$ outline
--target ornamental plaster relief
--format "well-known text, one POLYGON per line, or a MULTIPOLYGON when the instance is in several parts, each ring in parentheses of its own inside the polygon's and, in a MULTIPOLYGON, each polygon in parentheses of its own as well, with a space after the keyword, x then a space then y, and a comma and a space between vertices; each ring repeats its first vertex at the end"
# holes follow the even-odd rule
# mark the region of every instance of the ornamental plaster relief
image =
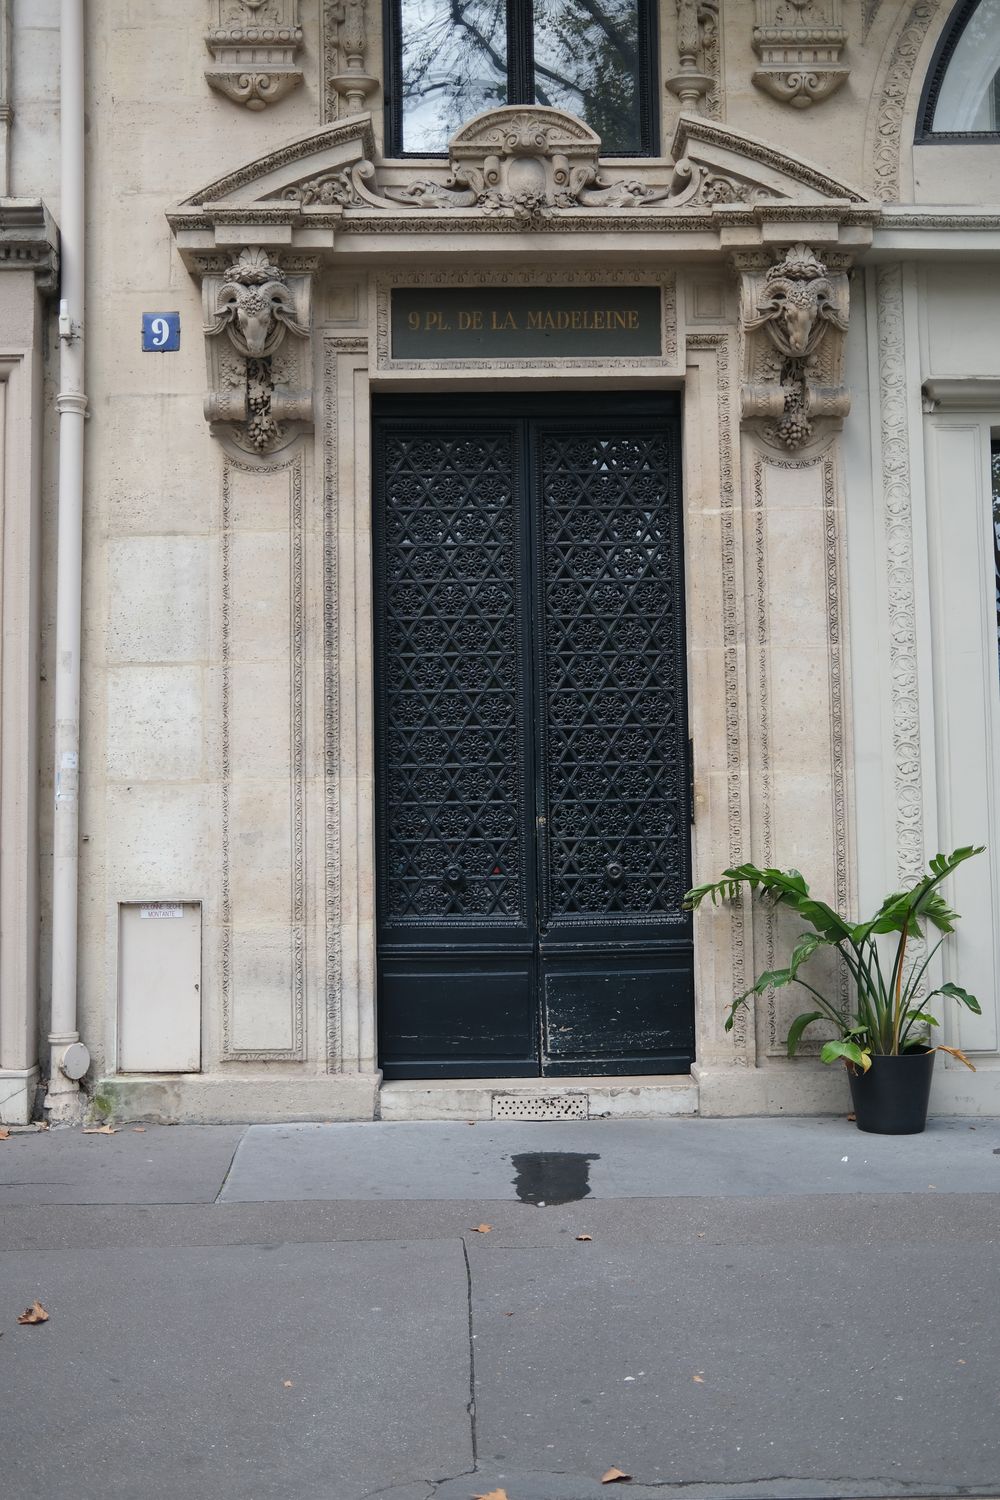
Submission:
POLYGON ((902 274, 899 266, 883 266, 876 271, 878 367, 881 396, 881 477, 886 575, 888 582, 888 623, 893 781, 895 812, 896 873, 901 887, 915 883, 924 871, 923 798, 913 530, 912 526, 909 417, 902 274))
POLYGON ((368 0, 324 0, 322 12, 323 102, 325 121, 361 113, 367 106, 367 102, 379 89, 379 79, 368 69, 369 52, 377 56, 377 37, 373 42, 369 36, 371 19, 368 0))
POLYGON ((772 446, 794 452, 824 440, 832 427, 840 426, 850 407, 850 397, 843 377, 844 338, 848 324, 849 299, 846 264, 842 255, 821 260, 809 246, 800 242, 789 247, 781 258, 770 262, 763 252, 744 253, 735 257, 742 284, 742 413, 744 420, 757 418, 760 436, 772 446))
POLYGON ((303 72, 297 65, 297 55, 303 45, 303 31, 299 21, 299 0, 211 0, 211 22, 205 40, 213 61, 206 69, 206 81, 225 96, 252 111, 260 111, 286 97, 303 80, 303 72))
MULTIPOLYGON (((874 90, 875 103, 866 130, 865 162, 873 197, 883 202, 898 202, 901 195, 901 164, 903 135, 912 120, 907 108, 911 95, 914 72, 931 28, 944 19, 951 7, 942 0, 916 0, 906 10, 889 48, 874 90)), ((912 141, 912 127, 907 138, 912 141)))
MULTIPOLYGON (((695 590, 705 592, 712 629, 705 632, 706 644, 717 634, 721 645, 723 716, 721 724, 703 720, 703 700, 692 680, 693 710, 692 728, 697 759, 705 758, 705 768, 723 767, 723 807, 706 840, 695 823, 697 863, 738 865, 747 857, 749 821, 747 680, 744 625, 743 546, 737 435, 734 429, 732 377, 734 353, 732 337, 727 332, 697 332, 686 336, 688 368, 698 371, 698 410, 691 409, 687 419, 701 436, 715 429, 715 452, 705 465, 699 492, 687 496, 687 505, 703 504, 718 511, 717 562, 712 562, 712 581, 700 576, 692 581, 695 590)), ((717 921, 728 929, 723 937, 716 929, 712 964, 696 949, 704 994, 744 993, 754 966, 750 912, 745 902, 737 902, 718 914, 717 921)), ((714 1014, 700 1018, 698 1057, 735 1062, 749 1069, 755 1061, 754 1033, 746 1009, 742 1007, 727 1038, 714 1014)), ((705 934, 699 941, 712 943, 705 934)))
POLYGON ((713 118, 720 118, 721 112, 719 39, 719 0, 676 0, 677 22, 677 47, 679 71, 665 82, 666 88, 678 98, 682 109, 701 112, 713 118))
POLYGON ((842 86, 849 76, 851 70, 842 64, 841 57, 848 35, 842 23, 841 0, 755 0, 756 21, 751 42, 761 61, 761 66, 752 75, 753 84, 779 101, 798 109, 805 109, 828 98, 842 86))
POLYGON ((205 415, 214 428, 224 429, 236 446, 251 454, 265 455, 285 446, 296 434, 312 427, 311 360, 311 275, 286 273, 264 250, 246 248, 223 272, 205 273, 202 284, 210 393, 205 402, 205 415))

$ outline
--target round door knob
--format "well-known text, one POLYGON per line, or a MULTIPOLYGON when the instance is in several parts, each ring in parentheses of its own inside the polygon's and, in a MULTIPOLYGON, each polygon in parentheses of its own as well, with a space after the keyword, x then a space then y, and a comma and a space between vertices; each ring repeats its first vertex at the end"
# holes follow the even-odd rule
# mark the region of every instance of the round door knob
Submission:
POLYGON ((615 884, 620 883, 624 876, 624 871, 622 866, 619 862, 611 861, 606 867, 606 877, 610 883, 615 884))
POLYGON ((450 865, 445 870, 443 879, 444 883, 455 889, 460 889, 465 886, 466 880, 463 871, 456 865, 450 865))

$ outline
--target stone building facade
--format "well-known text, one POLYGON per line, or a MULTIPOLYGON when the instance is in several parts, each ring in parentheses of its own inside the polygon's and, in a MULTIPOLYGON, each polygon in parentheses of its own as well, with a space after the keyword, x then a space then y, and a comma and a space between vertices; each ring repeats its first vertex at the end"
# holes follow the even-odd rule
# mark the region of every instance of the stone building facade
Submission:
MULTIPOLYGON (((0 407, 4 452, 0 712, 0 1114, 27 1119, 40 1074, 74 1046, 100 1112, 177 1119, 473 1118, 498 1113, 807 1113, 843 1107, 844 1075, 783 1051, 794 1001, 772 993, 725 1031, 727 1003, 780 956, 785 927, 745 905, 685 917, 682 890, 744 860, 799 868, 840 910, 866 910, 917 875, 935 850, 985 842, 948 888, 963 921, 942 970, 981 997, 982 1015, 949 1016, 945 1038, 976 1061, 975 1074, 940 1057, 932 1108, 953 1114, 1000 1112, 1000 686, 995 439, 1000 435, 1000 7, 991 0, 653 0, 577 10, 511 2, 477 8, 458 38, 433 0, 88 0, 84 7, 86 312, 60 311, 60 6, 57 0, 7 0, 0 37, 0 407), (57 670, 60 343, 77 337, 87 348, 79 747, 53 754, 57 670), (53 811, 78 817, 75 1026, 51 1024, 53 811)), ((74 1077, 48 1094, 65 1116, 81 1107, 74 1077)))

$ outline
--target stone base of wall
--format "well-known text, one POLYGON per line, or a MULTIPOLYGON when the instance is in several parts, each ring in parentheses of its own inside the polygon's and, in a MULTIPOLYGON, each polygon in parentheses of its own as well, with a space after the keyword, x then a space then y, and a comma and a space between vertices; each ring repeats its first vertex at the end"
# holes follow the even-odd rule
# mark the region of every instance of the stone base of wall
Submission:
MULTIPOLYGON (((785 1115, 789 1116, 846 1115, 852 1109, 846 1072, 840 1065, 829 1067, 816 1061, 801 1059, 786 1065, 776 1061, 759 1069, 695 1063, 691 1072, 699 1087, 698 1113, 704 1117, 785 1115)), ((960 1065, 945 1067, 943 1057, 938 1057, 930 1104, 930 1116, 995 1116, 1000 1110, 1000 1068, 986 1064, 974 1074, 960 1065)))
POLYGON ((304 1121, 355 1121, 375 1118, 380 1073, 304 1077, 181 1075, 112 1077, 96 1080, 91 1097, 91 1115, 104 1121, 146 1120, 157 1123, 220 1123, 304 1121))
MULTIPOLYGON (((160 1123, 207 1123, 313 1121, 493 1119, 495 1095, 530 1103, 586 1095, 585 1117, 646 1119, 700 1115, 706 1117, 847 1115, 852 1107, 845 1070, 804 1059, 789 1064, 773 1063, 761 1068, 694 1063, 690 1077, 432 1080, 382 1084, 379 1072, 302 1078, 265 1076, 177 1075, 110 1077, 97 1080, 91 1095, 90 1116, 105 1121, 145 1120, 160 1123)), ((939 1058, 931 1099, 930 1116, 994 1116, 1000 1113, 1000 1069, 985 1067, 975 1073, 943 1066, 939 1058)), ((0 1123, 28 1123, 37 1082, 37 1069, 31 1075, 0 1073, 0 1123)))
POLYGON ((718 1064, 694 1064, 691 1071, 699 1087, 699 1114, 706 1117, 787 1115, 796 1116, 847 1114, 851 1107, 848 1081, 843 1067, 830 1068, 816 1061, 802 1059, 786 1065, 776 1061, 760 1068, 718 1064))
POLYGON ((31 1120, 37 1085, 39 1081, 39 1068, 35 1066, 29 1069, 0 1069, 0 1125, 27 1124, 31 1120))
POLYGON ((384 1120, 489 1120, 495 1118, 550 1119, 571 1118, 648 1119, 696 1115, 698 1111, 698 1088, 690 1076, 676 1077, 648 1076, 553 1078, 418 1080, 383 1084, 380 1094, 380 1118, 384 1120))

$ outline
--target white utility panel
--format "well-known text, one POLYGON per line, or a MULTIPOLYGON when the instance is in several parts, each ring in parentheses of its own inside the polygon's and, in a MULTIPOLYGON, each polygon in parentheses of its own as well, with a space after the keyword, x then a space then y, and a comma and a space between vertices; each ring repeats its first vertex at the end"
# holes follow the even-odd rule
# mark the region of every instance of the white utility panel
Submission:
POLYGON ((119 906, 119 1069, 125 1072, 191 1072, 200 1070, 201 1006, 201 904, 192 902, 154 902, 119 906))

